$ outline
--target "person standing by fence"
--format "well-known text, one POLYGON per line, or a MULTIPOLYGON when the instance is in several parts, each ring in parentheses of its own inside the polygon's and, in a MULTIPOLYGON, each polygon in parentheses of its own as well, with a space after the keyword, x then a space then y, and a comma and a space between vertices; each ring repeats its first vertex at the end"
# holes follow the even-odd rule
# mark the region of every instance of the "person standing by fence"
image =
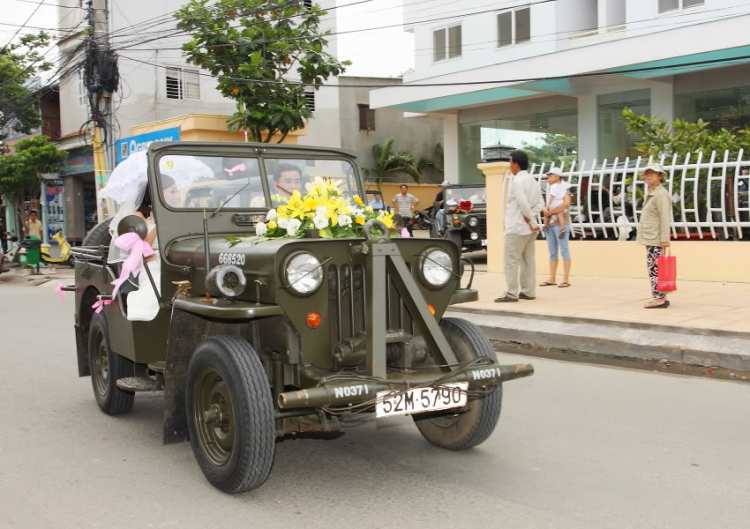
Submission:
POLYGON ((396 212, 404 218, 405 224, 410 235, 413 235, 413 227, 410 222, 414 214, 415 209, 419 202, 418 198, 408 192, 408 185, 402 184, 400 187, 400 193, 395 196, 392 200, 392 204, 396 208, 396 212))
POLYGON ((647 251, 647 266, 650 280, 653 299, 644 307, 648 309, 669 307, 669 302, 666 298, 666 294, 657 290, 657 284, 659 269, 659 258, 670 245, 670 226, 672 218, 672 205, 668 191, 661 185, 667 174, 659 163, 651 163, 645 169, 641 176, 648 186, 648 193, 642 210, 638 227, 637 242, 645 246, 647 251))
POLYGON ((556 277, 558 265, 558 251, 562 254, 563 262, 563 281, 559 284, 559 288, 565 288, 570 286, 569 279, 571 264, 571 259, 568 242, 570 237, 571 223, 569 208, 572 199, 568 191, 570 185, 562 181, 560 168, 554 167, 547 173, 547 181, 551 188, 556 185, 565 190, 561 203, 552 209, 546 208, 543 212, 548 229, 546 236, 550 258, 550 276, 548 281, 543 282, 539 286, 556 286, 556 277), (561 216, 564 220, 563 225, 559 221, 561 216))
POLYGON ((539 228, 536 223, 537 216, 544 206, 540 185, 528 172, 528 157, 523 151, 513 151, 510 156, 510 170, 513 175, 510 185, 505 217, 505 238, 504 267, 507 289, 505 293, 493 301, 498 302, 516 302, 520 299, 529 300, 535 299, 535 278, 536 274, 535 257, 535 241, 539 228), (520 290, 519 287, 519 267, 520 269, 520 290))

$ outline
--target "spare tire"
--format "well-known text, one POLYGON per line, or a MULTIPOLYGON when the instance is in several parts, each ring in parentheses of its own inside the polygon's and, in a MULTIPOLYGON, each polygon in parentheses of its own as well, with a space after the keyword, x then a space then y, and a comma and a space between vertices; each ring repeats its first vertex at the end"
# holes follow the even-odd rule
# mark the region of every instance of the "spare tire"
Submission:
POLYGON ((84 246, 96 246, 103 245, 109 247, 111 240, 111 235, 109 231, 109 226, 112 220, 111 217, 97 224, 92 230, 91 229, 85 237, 82 244, 84 246))

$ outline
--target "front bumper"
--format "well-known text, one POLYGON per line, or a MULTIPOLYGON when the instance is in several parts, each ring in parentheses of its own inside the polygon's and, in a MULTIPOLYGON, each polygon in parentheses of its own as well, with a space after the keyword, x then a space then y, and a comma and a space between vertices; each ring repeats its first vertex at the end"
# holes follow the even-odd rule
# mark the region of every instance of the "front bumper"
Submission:
POLYGON ((477 364, 462 370, 449 373, 437 370, 405 372, 399 371, 388 373, 388 380, 378 381, 367 380, 355 381, 333 381, 327 382, 324 378, 317 387, 282 393, 278 397, 278 407, 283 410, 306 408, 335 407, 361 403, 375 399, 378 392, 421 386, 429 386, 439 380, 439 384, 462 382, 468 382, 470 390, 478 390, 504 382, 533 375, 534 369, 531 364, 503 365, 492 364, 477 364))

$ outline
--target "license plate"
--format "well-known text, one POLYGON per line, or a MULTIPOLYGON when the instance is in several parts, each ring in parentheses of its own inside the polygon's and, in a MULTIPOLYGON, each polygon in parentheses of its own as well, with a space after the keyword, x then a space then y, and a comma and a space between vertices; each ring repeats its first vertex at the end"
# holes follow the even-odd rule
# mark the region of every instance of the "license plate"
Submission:
POLYGON ((468 382, 457 383, 445 384, 439 387, 415 388, 402 393, 387 391, 376 393, 379 400, 376 406, 376 418, 443 410, 465 406, 467 402, 466 392, 468 388, 468 382))
POLYGON ((481 246, 487 246, 487 240, 481 240, 481 246))

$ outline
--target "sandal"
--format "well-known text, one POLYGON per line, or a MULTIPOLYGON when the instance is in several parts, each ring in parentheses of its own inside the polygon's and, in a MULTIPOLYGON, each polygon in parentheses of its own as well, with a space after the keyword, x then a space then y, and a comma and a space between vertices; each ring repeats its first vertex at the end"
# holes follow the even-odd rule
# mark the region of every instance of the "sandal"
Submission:
POLYGON ((559 233, 558 238, 558 239, 562 240, 565 239, 566 235, 566 231, 564 229, 559 233))
POLYGON ((551 286, 555 286, 556 284, 557 283, 553 283, 546 281, 538 285, 541 287, 551 286))
POLYGON ((571 286, 571 284, 567 282, 563 282, 558 285, 558 288, 566 288, 571 286))

